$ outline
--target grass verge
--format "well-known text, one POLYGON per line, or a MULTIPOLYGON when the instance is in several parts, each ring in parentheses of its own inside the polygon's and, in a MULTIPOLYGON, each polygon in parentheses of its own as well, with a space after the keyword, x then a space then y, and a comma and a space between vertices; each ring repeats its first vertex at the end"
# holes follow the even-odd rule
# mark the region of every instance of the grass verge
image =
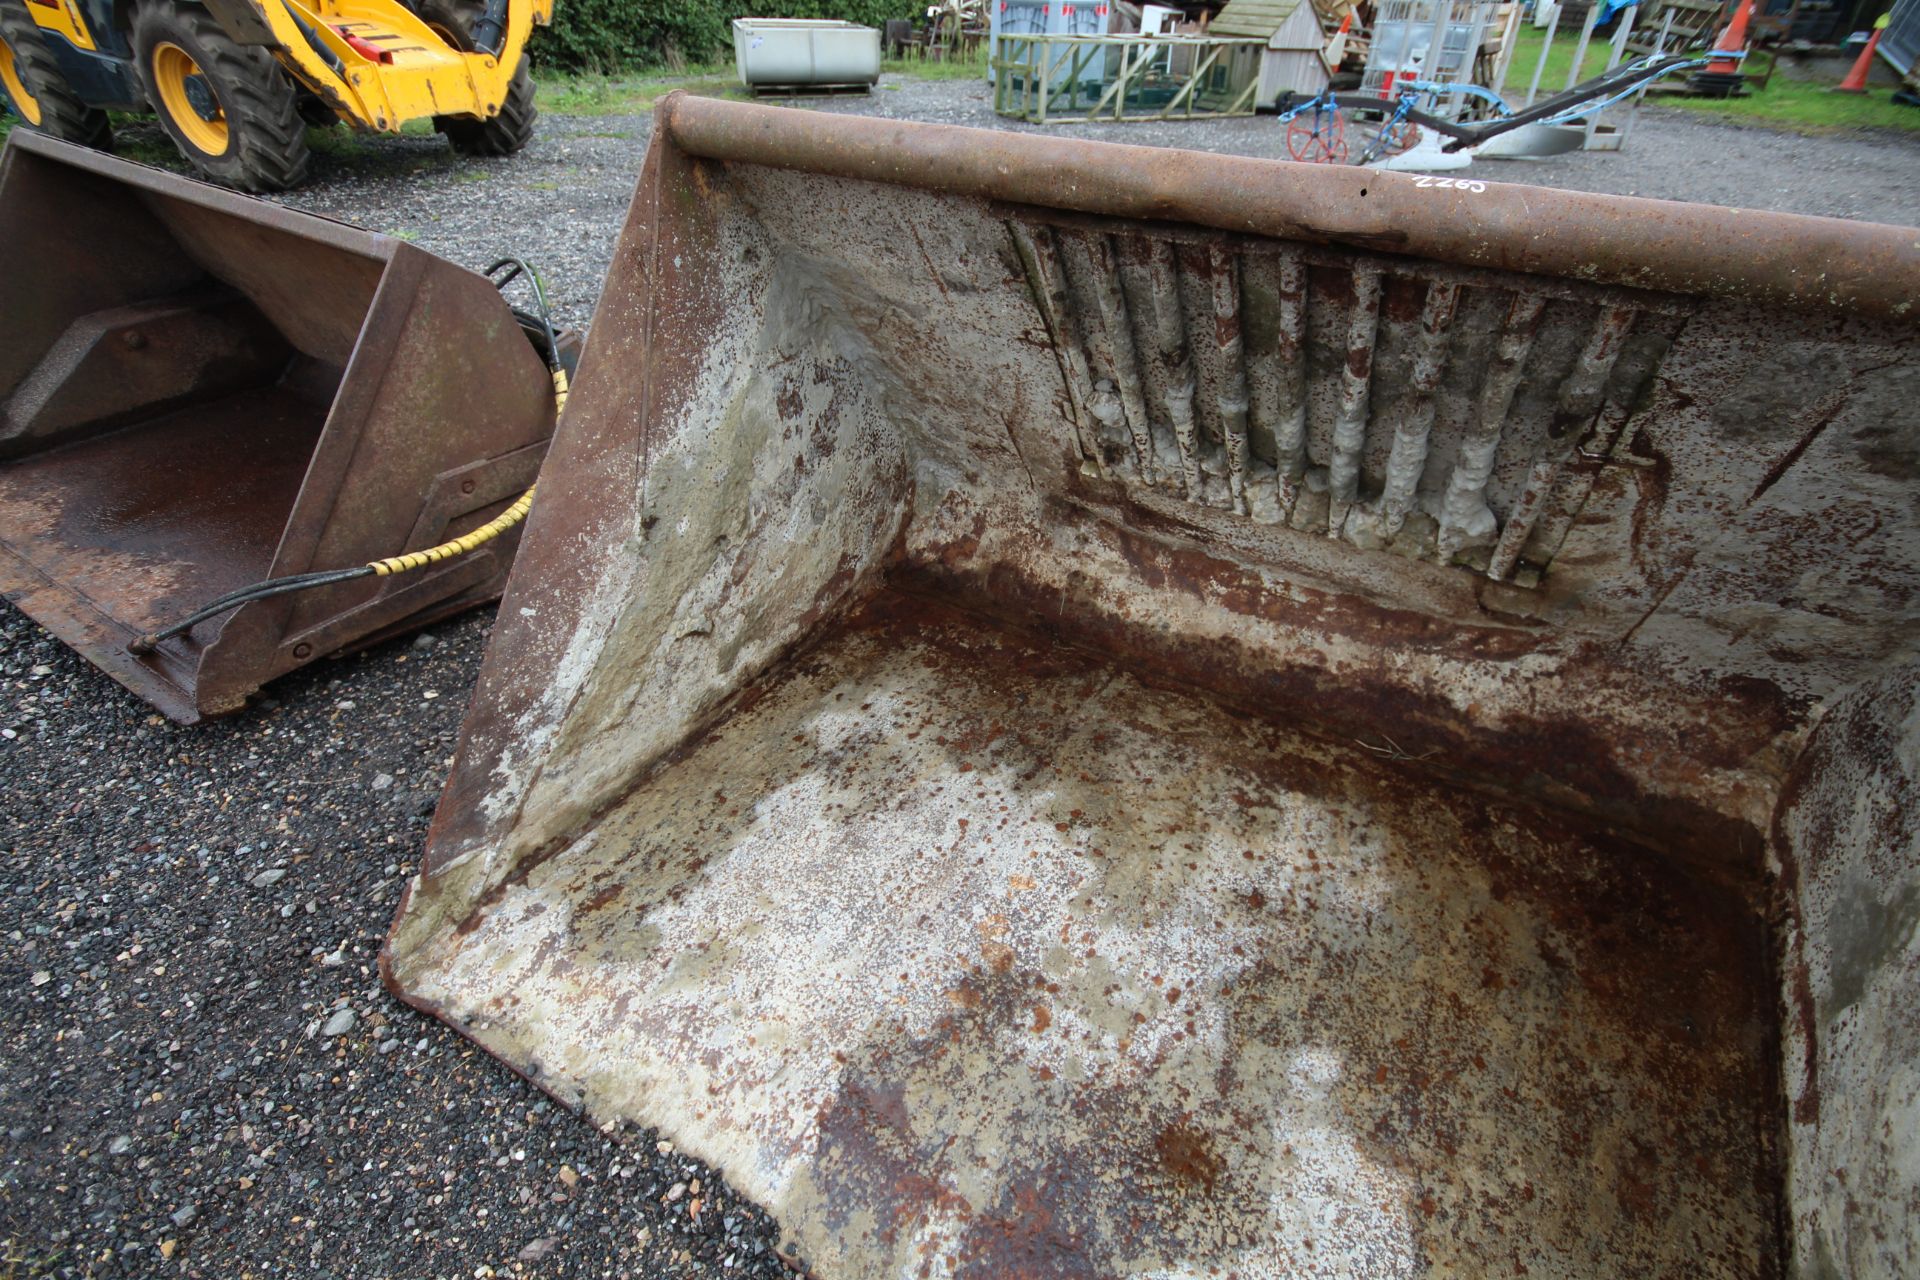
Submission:
POLYGON ((643 114, 651 110, 658 99, 679 88, 704 96, 747 97, 746 91, 737 84, 731 69, 716 64, 690 67, 685 73, 641 72, 605 75, 570 75, 546 72, 536 74, 540 110, 558 115, 591 116, 615 116, 643 114))
MULTIPOLYGON (((1824 85, 1787 79, 1775 74, 1765 88, 1739 98, 1716 99, 1654 93, 1647 96, 1650 103, 1695 111, 1704 115, 1814 135, 1852 129, 1868 128, 1920 132, 1920 110, 1891 102, 1891 89, 1877 88, 1865 95, 1832 94, 1824 85)), ((1523 100, 1536 67, 1546 32, 1523 24, 1502 91, 1516 107, 1523 100)), ((1567 86, 1578 38, 1576 32, 1556 32, 1540 81, 1541 98, 1560 91, 1567 86)), ((1589 46, 1575 82, 1604 72, 1609 51, 1605 40, 1596 36, 1589 46)), ((1675 75, 1666 83, 1681 83, 1683 76, 1675 75)))
POLYGON ((898 74, 913 79, 937 81, 958 80, 986 80, 988 66, 987 47, 982 43, 973 57, 946 59, 913 58, 907 59, 889 59, 883 65, 883 72, 898 74))
MULTIPOLYGON (((697 95, 745 100, 754 96, 739 83, 732 65, 711 63, 692 65, 682 72, 641 71, 603 75, 570 75, 550 72, 537 74, 540 109, 558 115, 589 116, 619 116, 645 114, 666 94, 681 88, 697 95)), ((985 80, 988 61, 983 47, 975 57, 963 59, 888 59, 883 65, 883 90, 889 77, 922 80, 985 80)))

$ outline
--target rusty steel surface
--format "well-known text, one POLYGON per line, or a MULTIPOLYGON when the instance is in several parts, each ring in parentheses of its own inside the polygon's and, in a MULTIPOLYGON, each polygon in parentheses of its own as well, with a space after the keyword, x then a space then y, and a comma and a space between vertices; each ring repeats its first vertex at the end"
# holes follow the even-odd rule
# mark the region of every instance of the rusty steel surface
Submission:
MULTIPOLYGON (((1245 175, 1226 214, 1163 198, 1132 149, 890 124, 884 166, 868 123, 676 101, 662 114, 427 850, 382 960, 388 982, 602 1125, 655 1125, 770 1209, 820 1276, 1786 1275, 1808 1238, 1782 1080, 1783 951, 1782 798, 1824 705, 1883 673, 1920 643, 1920 342, 1892 300, 1914 294, 1920 267, 1895 252, 1878 279, 1813 297, 1769 264, 1706 282, 1614 235, 1609 283, 1567 258, 1567 237, 1444 252, 1477 215, 1353 212, 1374 240, 1297 214, 1352 205, 1351 175, 1161 153, 1203 193, 1245 175)), ((1765 234, 1834 250, 1831 224, 1786 218, 1765 234)), ((1706 228, 1747 216, 1669 208, 1655 223, 1706 228)), ((1626 226, 1638 203, 1592 200, 1596 225, 1626 226)))
POLYGON ((1914 318, 1920 243, 1912 228, 1493 183, 1477 191, 1416 176, 1127 145, 853 117, 824 132, 803 111, 759 107, 675 93, 655 108, 659 130, 693 155, 1132 219, 1188 222, 1227 231, 1345 244, 1384 252, 1618 284, 1852 308, 1891 318, 1914 318))
POLYGON ((1908 663, 1851 692, 1833 707, 1788 779, 1775 840, 1785 930, 1781 963, 1787 1010, 1784 1062, 1790 1130, 1788 1182, 1796 1250, 1815 1276, 1911 1276, 1920 1270, 1920 1022, 1920 665, 1908 663))
POLYGON ((14 603, 138 695, 182 723, 237 709, 263 683, 310 660, 496 597, 516 546, 511 538, 432 572, 251 603, 137 656, 125 645, 227 591, 272 577, 349 566, 435 542, 487 520, 534 480, 553 421, 547 374, 494 289, 477 276, 386 238, 21 131, 0 160, 0 274, 7 296, 0 346, 0 587, 14 603))

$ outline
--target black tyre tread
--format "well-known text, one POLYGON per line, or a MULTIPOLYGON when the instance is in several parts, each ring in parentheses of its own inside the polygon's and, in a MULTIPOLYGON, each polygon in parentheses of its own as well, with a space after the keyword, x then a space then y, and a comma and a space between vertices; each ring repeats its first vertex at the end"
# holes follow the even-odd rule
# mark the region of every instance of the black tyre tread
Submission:
POLYGON ((15 115, 25 127, 65 141, 110 151, 112 140, 111 124, 105 111, 87 106, 70 85, 21 0, 0 0, 0 35, 14 52, 17 73, 40 106, 42 118, 40 124, 27 123, 24 113, 15 108, 15 115))
MULTIPOLYGON (((509 85, 508 93, 497 116, 485 121, 462 116, 436 116, 434 122, 436 130, 446 136, 454 151, 466 155, 492 157, 511 155, 521 150, 531 141, 538 115, 527 59, 524 54, 509 85)), ((453 32, 461 49, 472 52, 471 28, 486 12, 487 0, 411 0, 410 7, 422 20, 453 32)))
POLYGON ((143 83, 162 124, 182 154, 202 172, 224 184, 250 192, 284 191, 300 185, 308 175, 310 156, 295 83, 265 47, 236 45, 207 10, 197 5, 176 5, 161 1, 143 6, 134 17, 134 45, 143 83), (225 156, 208 159, 180 138, 162 108, 160 95, 152 82, 151 49, 162 38, 189 49, 214 87, 225 112, 232 141, 225 156))
POLYGON ((472 25, 485 13, 485 0, 408 0, 408 8, 427 25, 441 28, 454 36, 456 47, 470 53, 474 48, 470 33, 472 25))
POLYGON ((519 152, 531 141, 538 116, 535 100, 535 88, 529 73, 527 61, 524 55, 510 83, 508 93, 497 116, 484 121, 463 117, 444 116, 435 118, 436 129, 445 135, 454 150, 460 154, 476 156, 506 156, 519 152))
POLYGON ((335 110, 318 97, 310 93, 296 92, 296 108, 302 120, 312 127, 325 128, 340 124, 342 119, 335 110))

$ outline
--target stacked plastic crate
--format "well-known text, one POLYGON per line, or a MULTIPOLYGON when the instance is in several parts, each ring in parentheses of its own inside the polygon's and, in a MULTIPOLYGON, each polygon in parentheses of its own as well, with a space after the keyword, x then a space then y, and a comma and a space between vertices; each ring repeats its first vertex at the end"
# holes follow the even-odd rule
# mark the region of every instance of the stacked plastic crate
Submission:
POLYGON ((1497 5, 1486 0, 1385 0, 1378 9, 1361 90, 1390 98, 1395 83, 1409 78, 1452 84, 1471 83, 1475 57, 1485 40, 1488 27, 1497 5), (1438 58, 1430 57, 1436 31, 1443 31, 1438 58))
MULTIPOLYGON (((1000 35, 1099 35, 1108 32, 1112 9, 1108 3, 1090 3, 1073 0, 993 0, 989 23, 989 81, 995 80, 994 66, 1000 58, 1000 35)), ((1068 74, 1067 60, 1062 59, 1052 72, 1053 83, 1058 86, 1068 74)))

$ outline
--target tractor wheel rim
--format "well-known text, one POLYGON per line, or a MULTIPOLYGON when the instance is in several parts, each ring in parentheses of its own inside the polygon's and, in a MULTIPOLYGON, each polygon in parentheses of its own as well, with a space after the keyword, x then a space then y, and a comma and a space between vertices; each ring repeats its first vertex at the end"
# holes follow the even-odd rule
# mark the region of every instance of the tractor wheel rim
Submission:
POLYGON ((26 123, 31 126, 37 126, 42 123, 43 114, 37 99, 26 87, 20 76, 16 58, 10 46, 0 40, 0 85, 4 85, 8 98, 26 123))
POLYGON ((164 42, 155 46, 151 58, 154 81, 162 101, 160 106, 181 137, 194 149, 209 157, 225 155, 231 140, 227 118, 216 94, 212 95, 214 107, 213 119, 206 118, 194 100, 196 96, 206 97, 212 86, 193 56, 176 44, 164 42), (200 86, 199 96, 193 91, 200 86))

